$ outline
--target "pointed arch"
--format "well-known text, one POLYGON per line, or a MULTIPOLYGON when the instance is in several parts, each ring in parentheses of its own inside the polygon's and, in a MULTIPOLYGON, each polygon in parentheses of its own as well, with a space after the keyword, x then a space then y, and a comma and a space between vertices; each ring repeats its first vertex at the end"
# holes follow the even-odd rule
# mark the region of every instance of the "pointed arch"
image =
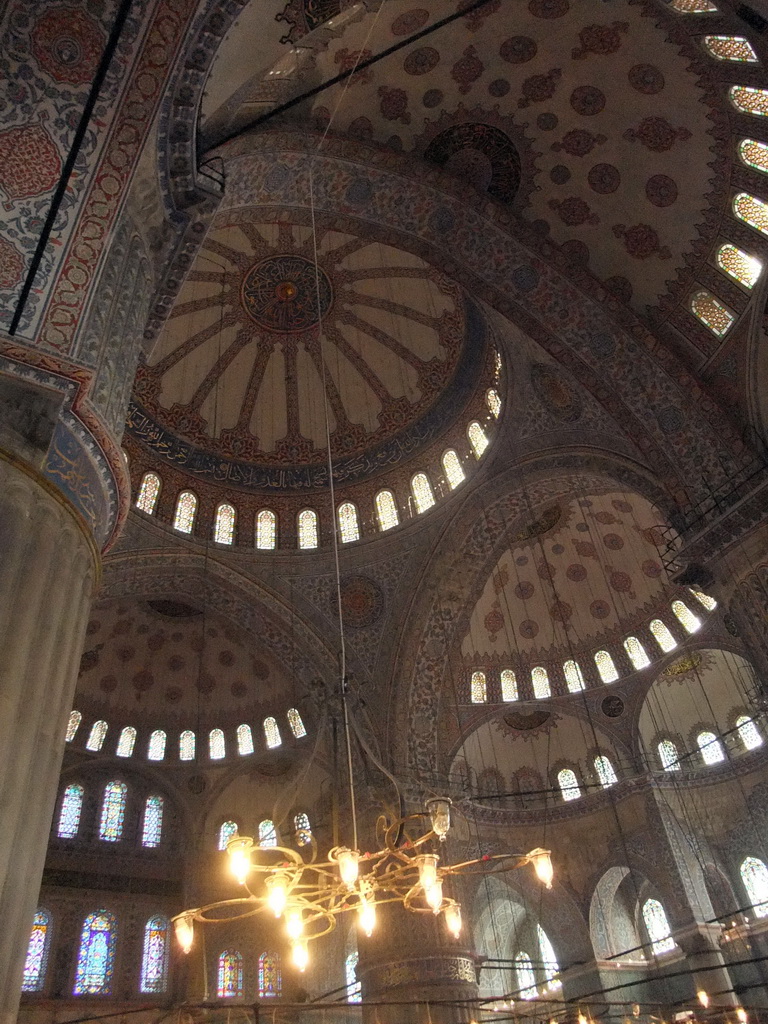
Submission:
POLYGON ((142 478, 136 502, 136 508, 149 515, 154 514, 161 487, 161 478, 155 473, 150 471, 145 473, 142 478))
POLYGON ((446 479, 452 491, 461 484, 465 479, 465 473, 456 450, 449 449, 443 453, 442 460, 442 464, 446 479))
POLYGON ((173 528, 180 532, 187 534, 191 534, 193 530, 198 504, 197 496, 190 490, 184 490, 179 494, 177 499, 173 523, 173 528))
POLYGON ((681 771, 681 766, 677 747, 671 739, 665 738, 660 741, 657 746, 657 750, 662 767, 664 771, 681 771))
POLYGON ((100 720, 93 723, 86 746, 86 749, 93 752, 98 752, 101 750, 108 731, 108 725, 106 721, 100 720))
POLYGON ((83 786, 76 784, 70 784, 65 788, 59 816, 57 834, 61 838, 73 838, 78 835, 84 794, 83 786))
POLYGON ((269 509, 261 509, 256 516, 256 548, 259 550, 275 550, 277 541, 277 518, 274 512, 269 509))
POLYGON ((763 745, 763 738, 753 718, 743 714, 736 719, 736 726, 741 742, 746 750, 753 750, 763 745))
POLYGON ((568 802, 580 798, 581 791, 577 777, 573 769, 567 768, 563 768, 558 772, 557 779, 560 790, 564 801, 568 802))
POLYGON ((227 844, 231 838, 237 835, 239 830, 237 822, 233 820, 227 820, 222 823, 219 829, 218 840, 218 849, 222 851, 226 850, 227 844))
POLYGON ((341 543, 351 543, 360 539, 360 531, 358 514, 356 505, 348 500, 339 505, 337 512, 337 519, 339 528, 341 543))
POLYGON ((164 801, 162 796, 158 794, 152 794, 147 797, 145 804, 142 829, 142 846, 146 848, 158 848, 161 844, 164 807, 164 801))
POLYGON ((65 738, 67 743, 72 742, 73 741, 82 720, 82 713, 77 710, 72 710, 69 716, 65 738))
POLYGON ((29 993, 42 992, 45 986, 48 961, 50 947, 52 918, 49 911, 39 907, 34 916, 25 962, 23 975, 22 992, 29 993))
POLYGON ((756 917, 763 918, 768 916, 768 869, 763 861, 749 855, 742 862, 740 866, 740 875, 745 889, 752 906, 752 910, 756 917))
POLYGON ((270 716, 264 720, 263 726, 267 747, 273 749, 280 746, 282 741, 277 721, 274 717, 270 716))
POLYGON ((565 662, 563 666, 563 670, 568 690, 571 694, 585 690, 585 684, 581 670, 577 662, 571 659, 565 662))
POLYGON ((671 934, 670 926, 663 906, 657 899, 651 898, 645 901, 642 907, 642 915, 646 930, 651 943, 652 953, 657 956, 675 950, 675 942, 671 934))
POLYGON ((224 732, 219 728, 215 728, 209 731, 209 755, 212 760, 220 760, 224 758, 226 754, 226 748, 224 732))
POLYGON ((297 519, 299 548, 302 550, 310 550, 317 549, 318 545, 318 520, 317 513, 311 509, 304 509, 298 515, 297 519))
POLYGON ((243 996, 243 958, 240 952, 233 949, 222 951, 218 959, 217 982, 217 998, 238 998, 243 996))
POLYGON ((145 994, 160 994, 167 992, 169 957, 170 950, 169 939, 169 922, 167 918, 161 915, 155 915, 145 923, 140 982, 140 993, 145 994))
POLYGON ((196 737, 194 731, 190 730, 185 730, 180 734, 179 741, 179 752, 180 760, 185 761, 191 761, 195 759, 196 741, 196 737))
POLYGON ((307 732, 300 714, 296 708, 289 708, 286 713, 289 726, 294 738, 299 739, 307 735, 307 732))
POLYGON ((244 723, 237 727, 237 735, 238 753, 242 756, 250 755, 254 753, 254 747, 251 726, 244 723))
POLYGON ((614 661, 610 653, 604 650, 599 650, 594 656, 594 660, 599 674, 603 683, 607 684, 616 681, 619 677, 614 661))
POLYGON ((725 761, 725 753, 720 739, 712 731, 701 731, 697 737, 697 743, 703 760, 706 765, 713 765, 725 761))
POLYGON ((412 477, 411 484, 411 491, 417 513, 421 514, 435 505, 435 498, 429 478, 424 472, 419 472, 412 477))
POLYGON ((476 671, 472 673, 470 684, 470 698, 472 703, 485 703, 487 700, 487 685, 485 673, 481 671, 476 671))
POLYGON ((648 667, 651 663, 646 651, 644 647, 637 637, 633 636, 628 636, 624 641, 624 647, 634 668, 638 670, 648 667))
POLYGON ((518 690, 515 672, 511 669, 505 669, 500 672, 501 694, 502 702, 511 702, 518 700, 518 690))
POLYGON ((162 761, 165 755, 166 739, 166 733, 159 729, 152 732, 149 742, 147 756, 149 760, 158 761, 162 761))
POLYGON ((597 755, 594 760, 594 768, 601 786, 603 789, 608 788, 618 782, 618 778, 611 760, 605 755, 597 755))
POLYGON ((261 953, 258 959, 258 990, 259 998, 275 998, 281 995, 282 982, 280 956, 275 952, 266 951, 261 953))
POLYGON ((227 502, 223 502, 218 505, 215 513, 214 530, 214 542, 231 547, 234 541, 236 521, 236 511, 233 505, 227 502))
POLYGON ((126 784, 116 780, 106 783, 103 797, 99 831, 99 839, 109 842, 118 842, 122 837, 128 788, 126 784))
POLYGON ((111 995, 114 967, 116 928, 116 920, 114 915, 103 909, 87 916, 84 921, 81 933, 73 994, 78 995, 94 994, 99 995, 111 995))
POLYGON ((137 735, 136 729, 130 726, 125 726, 121 732, 116 750, 116 756, 127 758, 132 755, 137 735))
POLYGON ((551 696, 551 689, 547 670, 542 666, 535 666, 531 672, 531 679, 534 697, 538 699, 547 698, 551 696))
POLYGON ((398 525, 399 525, 399 515, 394 493, 388 489, 378 491, 375 497, 375 504, 377 520, 380 531, 384 532, 398 525))
POLYGON ((258 845, 262 847, 276 847, 278 844, 278 838, 274 822, 270 819, 264 819, 259 823, 258 830, 258 837, 259 841, 258 845))

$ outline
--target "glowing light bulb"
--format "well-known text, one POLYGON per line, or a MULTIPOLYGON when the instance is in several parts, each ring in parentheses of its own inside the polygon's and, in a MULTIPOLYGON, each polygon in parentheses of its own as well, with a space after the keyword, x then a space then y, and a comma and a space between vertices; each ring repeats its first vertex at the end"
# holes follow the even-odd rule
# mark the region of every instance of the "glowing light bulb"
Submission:
POLYGON ((432 829, 441 841, 445 841, 451 825, 450 812, 451 802, 450 798, 444 797, 436 797, 427 801, 426 806, 430 817, 432 829))
POLYGON ((376 923, 376 913, 375 904, 362 897, 359 907, 358 914, 359 925, 367 937, 371 937, 374 928, 376 923))
POLYGON ((175 935, 183 952, 188 955, 191 950, 194 939, 194 931, 193 920, 190 915, 185 915, 174 920, 175 935))
POLYGON ((741 1024, 747 1024, 748 1018, 747 1013, 743 1007, 738 1007, 736 1011, 736 1015, 741 1024))
POLYGON ((424 854, 415 858, 419 873, 419 883, 425 891, 437 882, 438 878, 437 869, 439 858, 436 854, 424 854))
POLYGON ((551 889, 554 873, 550 852, 541 848, 537 848, 528 854, 528 860, 533 866, 537 876, 547 889, 551 889))
POLYGON ((307 942, 303 941, 293 943, 292 950, 292 959, 294 964, 300 972, 304 972, 309 962, 307 942))
POLYGON ((584 1013, 580 1011, 578 1015, 578 1024, 588 1024, 588 1022, 587 1018, 584 1014, 584 1013))
POLYGON ((286 930, 289 937, 295 942, 302 936, 304 929, 303 915, 301 909, 292 909, 287 912, 286 917, 286 930))
POLYGON ((640 1016, 640 1006, 638 1003, 634 1003, 632 1007, 632 1012, 634 1017, 636 1017, 636 1018, 640 1016))
POLYGON ((276 918, 279 918, 284 912, 287 900, 286 880, 284 874, 278 873, 266 878, 265 883, 267 887, 267 904, 273 912, 276 918))
POLYGON ((461 909, 459 904, 455 903, 451 903, 444 909, 444 914, 446 926, 454 938, 458 939, 461 932, 462 926, 461 909))
POLYGON ((253 846, 253 840, 249 837, 242 837, 235 835, 228 842, 226 847, 229 860, 230 870, 240 885, 244 885, 251 869, 251 861, 250 857, 253 846))
POLYGON ((698 1000, 702 1007, 708 1008, 710 1000, 708 994, 705 990, 701 989, 697 991, 697 996, 698 1000))
POLYGON ((439 878, 429 888, 425 890, 425 898, 428 905, 432 910, 435 915, 439 914, 442 907, 443 896, 442 891, 442 882, 439 878))
POLYGON ((338 848, 336 856, 340 877, 343 883, 350 887, 354 886, 359 874, 359 852, 351 850, 345 847, 338 848))

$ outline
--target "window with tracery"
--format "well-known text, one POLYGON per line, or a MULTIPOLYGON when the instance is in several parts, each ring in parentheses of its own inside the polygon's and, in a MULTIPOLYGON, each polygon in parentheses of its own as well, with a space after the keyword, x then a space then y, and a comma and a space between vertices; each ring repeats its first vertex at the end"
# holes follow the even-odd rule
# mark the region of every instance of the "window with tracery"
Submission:
POLYGON ((247 724, 240 724, 237 729, 237 734, 238 752, 241 756, 253 754, 254 748, 251 726, 247 724))
POLYGON ((157 794, 152 794, 147 799, 145 805, 142 830, 142 846, 146 848, 156 848, 160 845, 162 834, 164 803, 163 797, 157 794))
POLYGON ((280 746, 282 741, 278 725, 274 717, 267 717, 264 721, 263 726, 266 743, 268 748, 272 749, 280 746))
POLYGON ((601 679, 603 683, 607 684, 616 681, 619 677, 619 675, 612 657, 608 651, 600 650, 594 656, 595 664, 601 679))
POLYGON ((519 952, 515 957, 514 962, 518 988, 517 996, 522 999, 527 1000, 535 999, 538 994, 536 983, 536 979, 531 959, 526 952, 519 952))
POLYGON ((599 781, 602 788, 608 788, 618 782, 618 777, 611 761, 606 755, 598 755, 594 760, 594 767, 599 781))
POLYGON ((264 819, 259 823, 258 832, 259 846, 264 847, 276 847, 278 843, 276 830, 272 819, 264 819))
POLYGON ((197 509, 198 500, 195 494, 191 491, 182 491, 179 495, 177 500, 174 518, 173 527, 180 532, 188 534, 192 532, 197 509))
POLYGON ((478 421, 472 421, 467 428, 467 435, 476 458, 480 459, 489 445, 489 440, 482 427, 478 421))
POLYGON ((533 692, 535 698, 548 698, 551 694, 550 685, 547 670, 541 666, 532 668, 531 677, 533 692))
POLYGON ((129 758, 132 755, 136 739, 137 733, 135 728, 128 726, 123 728, 120 735, 116 751, 116 756, 129 758))
POLYGON ((420 514, 426 511, 435 504, 435 500, 431 484, 426 474, 422 472, 414 475, 411 481, 411 490, 417 512, 420 514))
POLYGON ((465 474, 458 456, 455 450, 449 449, 442 455, 442 464, 446 479, 452 491, 465 480, 465 474))
POLYGON ((725 760, 725 753, 721 742, 717 736, 711 731, 703 731, 697 735, 697 744, 705 764, 710 765, 716 764, 725 760))
POLYGON ((392 490, 382 490, 377 493, 375 497, 375 502, 376 512, 379 529, 383 532, 399 525, 399 515, 395 498, 392 490))
POLYGON ((733 212, 740 219, 763 234, 768 234, 768 204, 747 193, 740 193, 733 199, 733 212))
POLYGON ((653 954, 658 955, 674 950, 675 944, 664 908, 658 900, 652 898, 645 901, 642 908, 643 920, 650 940, 653 954))
POLYGON ((222 823, 219 830, 218 850, 222 851, 226 850, 228 841, 238 834, 238 825, 234 820, 229 820, 222 823))
POLYGON ((703 41, 705 48, 715 59, 740 62, 756 62, 759 58, 746 38, 740 36, 720 35, 709 35, 704 37, 703 41))
POLYGON ((514 671, 510 669, 501 670, 500 677, 502 701, 507 702, 516 701, 518 698, 518 690, 516 678, 514 671))
POLYGON ((295 708, 288 708, 286 715, 290 729, 294 737, 298 739, 306 736, 307 732, 299 711, 295 708))
POLYGON ((716 258, 719 268, 744 286, 751 289, 758 280, 762 270, 762 262, 754 257, 749 255, 731 243, 726 243, 719 247, 716 258))
POLYGON ((657 643, 662 652, 667 653, 673 650, 677 647, 677 642, 664 622, 659 619, 655 619, 650 622, 649 628, 657 643))
POLYGON ((156 761, 160 761, 164 759, 166 743, 166 733, 162 730, 154 730, 151 735, 148 746, 148 759, 156 761))
POLYGON ((101 750, 108 730, 108 726, 106 722, 101 720, 94 723, 91 729, 88 740, 86 744, 86 749, 90 751, 97 752, 101 750))
POLYGON ((196 740, 195 733, 190 730, 185 730, 180 734, 179 743, 179 750, 180 760, 187 761, 195 760, 196 740))
POLYGON ((557 777, 558 784, 564 801, 571 801, 577 799, 581 796, 581 792, 578 780, 574 771, 569 768, 564 768, 559 771, 557 777))
POLYGON ((69 784, 64 791, 59 817, 57 835, 61 838, 74 838, 78 835, 84 792, 83 787, 77 784, 69 784))
POLYGON ((756 917, 761 918, 768 916, 768 869, 763 861, 751 856, 744 859, 740 866, 740 874, 748 897, 752 905, 752 910, 756 917))
POLYGON ((550 940, 545 931, 537 924, 537 935, 539 942, 540 956, 546 982, 554 981, 559 973, 559 966, 555 952, 550 940))
POLYGON ((111 995, 111 986, 114 969, 116 922, 115 916, 103 909, 86 917, 82 928, 73 993, 77 995, 93 994, 98 995, 111 995))
POLYGON ((318 548, 318 524, 317 515, 312 509, 306 509, 299 513, 298 522, 299 548, 303 550, 309 550, 318 548))
POLYGON ((701 621, 688 607, 684 602, 677 600, 672 602, 672 610, 678 620, 688 633, 692 634, 698 630, 701 626, 701 621))
POLYGON ((736 725, 739 737, 746 750, 753 750, 763 745, 763 739, 753 719, 745 715, 737 718, 736 725))
POLYGON ((296 841, 299 846, 309 845, 312 840, 312 832, 310 822, 307 814, 303 812, 294 816, 294 824, 296 841))
POLYGON ((212 760, 224 759, 226 753, 225 744, 225 739, 223 731, 218 728, 210 730, 209 737, 209 755, 212 760))
POLYGON ((736 109, 744 113, 760 116, 768 115, 768 90, 744 86, 734 85, 729 90, 729 97, 736 109))
POLYGON ((674 742, 669 739, 662 739, 657 746, 657 750, 660 762, 664 771, 681 771, 681 766, 678 751, 674 742))
POLYGON ((260 998, 280 997, 281 992, 281 968, 279 954, 272 952, 264 952, 258 958, 258 993, 260 998))
POLYGON ((136 507, 147 514, 152 515, 155 510, 157 501, 160 491, 161 482, 159 476, 152 472, 146 472, 142 478, 136 503, 136 507))
POLYGON ((498 419, 501 412, 501 400, 497 390, 491 387, 486 393, 486 403, 489 410, 494 418, 498 419))
POLYGON ((127 784, 117 781, 110 781, 105 787, 100 820, 99 837, 102 841, 116 842, 121 839, 123 830, 127 792, 127 784))
POLYGON ((629 636, 624 641, 624 647, 635 669, 641 669, 650 665, 650 660, 645 649, 639 640, 633 636, 629 636))
POLYGON ((704 289, 700 289, 691 296, 690 303, 690 309, 694 316, 713 332, 719 338, 724 336, 735 320, 735 316, 714 296, 704 289))
POLYGON ((82 715, 78 710, 73 710, 70 714, 68 721, 66 733, 66 742, 71 742, 75 736, 82 720, 82 715))
POLYGON ((41 908, 37 910, 34 916, 24 967, 22 992, 40 992, 44 989, 50 943, 51 919, 49 912, 41 908))
POLYGON ((688 588, 690 592, 701 605, 708 611, 712 611, 716 609, 719 603, 713 598, 705 594, 701 591, 695 588, 688 588))
POLYGON ((277 519, 275 513, 267 509, 263 509, 258 512, 256 519, 256 547, 260 550, 274 550, 276 546, 277 526, 277 519))
POLYGON ((585 689, 585 683, 578 663, 574 660, 567 660, 563 666, 563 670, 568 690, 571 693, 579 692, 585 689))
POLYGON ((341 543, 349 543, 359 540, 360 535, 358 515, 356 506, 351 502, 344 502, 338 508, 338 521, 341 543))
POLYGON ((768 173, 768 144, 751 139, 744 139, 739 142, 738 151, 739 155, 742 161, 752 168, 762 173, 768 173))
POLYGON ((236 517, 236 512, 233 506, 228 503, 222 503, 217 508, 215 517, 214 536, 214 542, 229 546, 233 545, 236 517))
POLYGON ((474 671, 471 677, 470 684, 470 697, 472 703, 485 703, 487 700, 487 685, 485 673, 481 671, 474 671))
POLYGON ((346 997, 347 1003, 357 1004, 362 1001, 361 988, 361 983, 357 978, 357 967, 359 959, 359 954, 356 949, 346 956, 345 963, 346 997))
POLYGON ((144 994, 157 994, 166 992, 169 957, 169 923, 167 918, 158 915, 149 919, 145 925, 140 984, 140 992, 144 994))
POLYGON ((243 997, 243 958, 239 951, 233 950, 227 950, 222 952, 218 959, 217 984, 217 997, 222 998, 230 998, 243 997))

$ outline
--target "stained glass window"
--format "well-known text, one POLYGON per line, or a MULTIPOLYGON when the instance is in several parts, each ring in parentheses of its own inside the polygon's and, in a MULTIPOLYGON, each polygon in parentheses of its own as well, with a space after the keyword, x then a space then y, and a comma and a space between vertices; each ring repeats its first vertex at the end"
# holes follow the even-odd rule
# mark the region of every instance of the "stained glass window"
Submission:
POLYGON ((140 510, 150 515, 154 513, 160 490, 161 482, 159 476, 152 472, 146 472, 142 478, 136 503, 136 507, 140 510))
POLYGON ((465 478, 465 474, 458 456, 455 450, 449 449, 442 455, 442 463, 447 482, 452 490, 456 488, 465 478))
POLYGON ((663 906, 658 900, 652 898, 645 901, 642 908, 642 914, 644 922, 651 944, 652 952, 657 955, 672 951, 675 947, 675 942, 671 935, 671 930, 663 906))
POLYGON ((214 536, 214 542, 229 546, 233 544, 236 518, 236 512, 233 506, 228 503, 221 503, 216 510, 214 536))
POLYGON ((717 11, 717 8, 711 0, 671 0, 670 6, 677 11, 681 13, 707 13, 717 11))
POLYGON ((132 755, 137 735, 135 727, 126 726, 121 732, 116 751, 116 755, 120 757, 129 757, 132 755))
POLYGON ((196 741, 195 733, 190 730, 185 730, 180 734, 179 743, 179 749, 180 759, 184 761, 189 761, 194 760, 195 755, 196 741))
POLYGON ((111 984, 114 968, 116 922, 114 916, 103 909, 86 917, 82 930, 73 993, 77 995, 91 994, 106 995, 111 994, 111 984))
POLYGON ((96 752, 100 751, 103 745, 109 727, 105 721, 97 721, 92 726, 86 746, 86 749, 96 752))
POLYGON ((473 421, 468 425, 467 433, 470 443, 476 458, 481 458, 488 446, 489 442, 488 438, 479 422, 473 421))
POLYGON ((376 513, 379 527, 382 532, 399 525, 399 516, 397 506, 393 492, 390 490, 382 490, 377 493, 375 499, 376 513))
POLYGON ((44 988, 50 941, 51 919, 50 915, 46 910, 38 909, 35 913, 25 961, 23 977, 22 992, 41 992, 44 988))
POLYGON ((736 726, 741 740, 744 746, 748 750, 753 750, 763 745, 763 739, 753 719, 747 716, 740 716, 736 721, 736 726))
POLYGON ((701 626, 701 622, 697 616, 680 600, 675 600, 671 605, 673 612, 688 633, 695 633, 701 626))
POLYGON ((545 979, 547 982, 551 982, 555 979, 559 972, 559 966, 555 952, 550 940, 545 931, 537 924, 537 935, 539 942, 540 953, 545 979))
POLYGON ((296 708, 289 708, 287 712, 287 719, 294 738, 303 738, 306 734, 306 729, 300 714, 296 708))
POLYGON ((738 36, 707 35, 703 40, 705 47, 711 55, 717 59, 741 62, 756 62, 759 58, 746 38, 738 36))
POLYGON ((276 830, 272 819, 264 819, 259 823, 258 830, 259 846, 264 847, 274 847, 278 845, 276 830))
POLYGON ((157 848, 161 843, 164 805, 163 797, 157 794, 148 796, 145 805, 142 832, 142 846, 146 848, 157 848))
POLYGON ((712 731, 702 731, 697 737, 697 741, 704 763, 708 765, 716 764, 725 760, 725 753, 721 743, 717 736, 712 731))
POLYGON ((518 698, 518 690, 516 678, 514 671, 510 669, 501 670, 500 676, 502 701, 507 702, 516 701, 518 698))
POLYGON ((608 788, 618 782, 617 775, 610 759, 604 755, 598 755, 594 760, 594 767, 602 788, 608 788))
POLYGON ((312 509, 305 509, 299 513, 298 522, 299 548, 305 550, 316 549, 318 546, 318 526, 317 515, 312 509))
POLYGON ((78 835, 84 791, 83 787, 77 784, 69 784, 64 791, 59 818, 57 833, 60 838, 73 838, 78 835))
POLYGON ((731 243, 721 245, 716 256, 718 266, 725 272, 747 288, 752 288, 759 278, 762 268, 761 260, 749 255, 731 243))
POLYGON ((494 418, 498 419, 501 411, 501 399, 496 389, 492 388, 486 392, 486 403, 489 410, 494 418))
POLYGON ((577 799, 581 796, 580 788, 576 774, 572 769, 564 768, 559 771, 557 777, 558 784, 564 801, 571 801, 577 799))
POLYGON ((569 660, 564 663, 563 668, 564 674, 569 692, 573 693, 581 691, 585 689, 585 683, 579 666, 577 662, 573 660, 569 660))
POLYGON ((751 139, 744 139, 739 142, 738 152, 741 159, 744 163, 756 170, 763 173, 768 173, 768 144, 751 139))
POLYGON ((729 90, 729 97, 736 109, 744 113, 762 116, 768 115, 768 90, 744 86, 734 85, 729 90))
POLYGON ((711 611, 716 610, 718 602, 713 598, 705 594, 701 591, 695 588, 688 588, 690 592, 696 599, 706 610, 711 611))
POLYGON ((625 638, 624 647, 635 669, 641 669, 650 665, 650 660, 645 649, 639 640, 633 636, 625 638))
POLYGON ((219 998, 230 998, 243 997, 243 959, 241 954, 234 950, 226 950, 219 956, 218 963, 217 994, 219 998))
POLYGON ((359 959, 359 953, 355 950, 348 954, 345 961, 346 999, 348 1003, 358 1004, 362 1002, 361 989, 361 983, 357 978, 357 967, 359 959))
POLYGON ((551 695, 550 685, 547 670, 541 666, 537 666, 532 669, 531 676, 534 698, 545 698, 551 695))
POLYGON ((210 758, 216 760, 225 758, 225 739, 223 731, 217 728, 211 730, 209 734, 209 750, 210 758))
POLYGON ((277 521, 275 513, 267 509, 259 510, 256 520, 256 548, 262 550, 274 550, 276 546, 277 521))
POLYGON ((73 710, 70 714, 68 721, 66 733, 66 742, 70 742, 74 739, 82 719, 82 715, 78 710, 73 710))
POLYGON ((663 739, 658 744, 657 749, 660 761, 662 766, 665 771, 680 771, 681 767, 677 748, 673 741, 669 739, 663 739))
POLYGON ((700 289, 691 296, 690 303, 691 312, 720 339, 725 335, 735 319, 734 315, 716 298, 708 291, 700 289))
POLYGON ((145 924, 141 974, 140 979, 140 992, 144 994, 156 994, 165 992, 167 988, 167 978, 169 955, 169 922, 165 917, 157 915, 151 918, 145 924))
POLYGON ((487 700, 487 686, 485 673, 481 671, 474 671, 471 677, 470 684, 470 697, 472 703, 485 703, 487 700))
POLYGON ((749 225, 764 234, 768 234, 768 204, 746 193, 740 193, 733 199, 733 210, 735 215, 749 225))
POLYGON ((594 659, 597 669, 603 683, 610 683, 616 681, 619 677, 612 657, 609 652, 602 650, 595 653, 594 659))
POLYGON ((104 841, 113 842, 120 840, 123 830, 127 789, 126 783, 111 781, 105 787, 100 821, 99 838, 104 841))
POLYGON ((768 916, 768 869, 762 860, 749 856, 740 864, 740 873, 755 916, 761 918, 768 916))
POLYGON ((278 725, 274 717, 267 717, 264 721, 263 726, 267 747, 271 749, 280 746, 282 741, 278 725))
POLYGON ((237 729, 237 735, 238 751, 240 755, 248 755, 254 752, 252 732, 250 725, 246 724, 240 724, 237 729))
POLYGON ((338 520, 340 535, 342 543, 349 543, 359 540, 360 535, 359 526, 358 515, 356 507, 352 502, 343 502, 338 509, 338 520))
POLYGON ((671 651, 677 647, 677 642, 664 622, 659 619, 655 619, 650 622, 650 630, 662 652, 666 653, 671 651))
POLYGON ((234 836, 238 835, 238 826, 236 822, 231 820, 229 820, 222 823, 219 830, 219 836, 218 849, 221 851, 226 850, 228 841, 234 836))
POLYGON ((530 957, 524 952, 519 952, 515 957, 514 963, 518 986, 518 997, 525 1000, 535 999, 538 995, 535 975, 530 957))
POLYGON ((177 501, 173 525, 176 530, 188 534, 192 533, 197 507, 197 497, 192 491, 182 491, 179 495, 177 501))
POLYGON ((148 748, 148 759, 156 761, 160 761, 164 759, 166 742, 166 733, 162 730, 156 730, 151 733, 148 748))
POLYGON ((258 958, 258 993, 260 998, 280 997, 281 992, 281 971, 279 954, 272 952, 264 952, 258 958))
POLYGON ((430 481, 425 473, 421 472, 414 475, 411 481, 411 489, 417 512, 422 513, 426 511, 435 504, 435 500, 430 481))
POLYGON ((310 822, 307 814, 302 812, 294 816, 294 822, 297 845, 302 846, 310 844, 312 840, 312 834, 310 822))

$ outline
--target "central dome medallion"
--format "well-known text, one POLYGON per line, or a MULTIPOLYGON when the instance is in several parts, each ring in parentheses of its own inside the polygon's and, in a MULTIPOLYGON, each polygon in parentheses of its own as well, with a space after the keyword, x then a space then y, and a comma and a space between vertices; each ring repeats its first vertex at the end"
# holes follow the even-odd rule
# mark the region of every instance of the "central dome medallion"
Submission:
POLYGON ((257 325, 271 332, 286 333, 299 333, 315 327, 319 319, 318 312, 324 317, 333 303, 333 291, 331 283, 325 271, 309 260, 292 254, 283 254, 269 257, 257 263, 247 271, 242 284, 242 300, 245 310, 257 325))

